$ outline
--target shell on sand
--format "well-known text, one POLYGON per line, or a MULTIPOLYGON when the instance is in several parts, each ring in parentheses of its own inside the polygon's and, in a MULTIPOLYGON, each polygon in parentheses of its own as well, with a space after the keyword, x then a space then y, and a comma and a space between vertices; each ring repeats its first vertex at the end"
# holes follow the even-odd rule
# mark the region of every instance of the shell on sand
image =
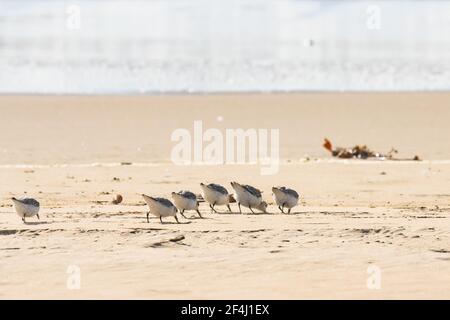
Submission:
POLYGON ((114 197, 114 198, 112 202, 114 204, 120 204, 123 200, 123 199, 122 195, 118 194, 114 197))

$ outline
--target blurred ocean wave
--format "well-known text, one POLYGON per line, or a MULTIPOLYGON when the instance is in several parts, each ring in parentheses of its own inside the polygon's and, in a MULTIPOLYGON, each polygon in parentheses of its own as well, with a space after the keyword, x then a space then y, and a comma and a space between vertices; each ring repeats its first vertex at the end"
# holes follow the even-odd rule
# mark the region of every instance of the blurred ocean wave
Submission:
POLYGON ((194 92, 291 91, 359 91, 450 90, 450 1, 305 1, 283 0, 276 1, 256 0, 230 1, 205 0, 93 1, 24 1, 0 0, 0 93, 72 93, 76 94, 194 92))

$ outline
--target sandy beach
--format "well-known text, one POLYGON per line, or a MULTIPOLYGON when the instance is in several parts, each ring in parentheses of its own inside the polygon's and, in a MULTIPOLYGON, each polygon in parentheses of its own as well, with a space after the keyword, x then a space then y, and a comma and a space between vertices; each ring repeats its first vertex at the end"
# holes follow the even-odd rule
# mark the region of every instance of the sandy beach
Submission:
POLYGON ((0 274, 0 298, 177 299, 435 299, 450 299, 450 202, 449 93, 305 93, 295 94, 165 95, 155 96, 0 96, 0 274), (171 162, 171 133, 178 128, 192 130, 194 121, 202 121, 205 128, 249 128, 280 129, 280 168, 275 175, 261 175, 260 165, 176 165, 171 162), (217 182, 231 190, 231 180, 253 185, 264 191, 263 197, 269 204, 268 214, 238 213, 237 204, 232 204, 233 213, 227 213, 225 207, 217 208, 221 213, 212 215, 206 203, 199 207, 205 219, 198 219, 195 212, 186 213, 190 219, 180 218, 180 224, 169 218, 164 225, 155 217, 148 224, 145 217, 147 210, 141 193, 170 198, 171 192, 186 189, 200 193, 199 182, 217 182), (339 146, 366 144, 376 151, 387 152, 393 147, 399 151, 398 157, 411 158, 417 154, 423 161, 340 160, 334 158, 320 145, 326 136, 339 146), (273 203, 271 186, 284 185, 297 189, 302 203, 289 214, 281 214, 273 203), (15 213, 10 198, 22 195, 33 196, 41 202, 41 219, 31 218, 25 225, 15 213), (68 282, 75 267, 80 276, 80 289, 71 289, 68 282), (379 287, 374 288, 369 285, 374 270, 378 270, 379 287), (125 200, 117 206, 110 203, 115 194, 121 194, 125 200))

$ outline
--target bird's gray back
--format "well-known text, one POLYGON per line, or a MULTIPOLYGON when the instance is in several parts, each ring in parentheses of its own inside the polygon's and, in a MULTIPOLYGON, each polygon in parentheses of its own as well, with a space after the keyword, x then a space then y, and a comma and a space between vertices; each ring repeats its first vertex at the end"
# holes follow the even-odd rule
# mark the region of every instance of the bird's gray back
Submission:
POLYGON ((197 196, 193 193, 189 191, 180 191, 178 194, 185 198, 193 200, 197 200, 197 196))
POLYGON ((171 201, 167 199, 163 198, 154 198, 155 200, 156 201, 161 204, 167 207, 172 207, 173 205, 171 201))
POLYGON ((283 193, 287 194, 296 198, 299 198, 299 194, 294 190, 283 187, 279 189, 282 190, 283 193))
POLYGON ((243 185, 243 188, 248 192, 256 197, 261 197, 261 191, 249 185, 243 185))
POLYGON ((212 183, 208 185, 208 187, 220 193, 225 195, 229 193, 228 192, 223 186, 216 184, 212 183))
POLYGON ((29 205, 30 205, 34 206, 39 207, 40 205, 38 201, 32 198, 23 198, 25 199, 20 199, 18 200, 24 204, 29 205))

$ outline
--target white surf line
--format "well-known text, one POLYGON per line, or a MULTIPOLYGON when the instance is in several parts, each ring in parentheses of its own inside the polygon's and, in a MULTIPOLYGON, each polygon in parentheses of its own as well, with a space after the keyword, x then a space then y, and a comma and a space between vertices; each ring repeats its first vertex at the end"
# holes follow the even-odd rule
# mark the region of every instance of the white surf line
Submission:
POLYGON ((0 169, 23 169, 56 168, 79 168, 102 167, 118 167, 122 166, 127 167, 125 166, 144 167, 153 167, 166 165, 172 163, 168 162, 164 163, 165 162, 155 163, 129 163, 123 164, 125 163, 107 162, 101 163, 100 161, 95 163, 91 163, 79 164, 75 163, 73 164, 67 163, 69 164, 4 164, 0 165, 0 169))
MULTIPOLYGON (((135 162, 131 163, 113 162, 96 162, 94 163, 86 163, 82 164, 78 163, 54 164, 0 164, 0 169, 18 169, 63 168, 80 168, 103 167, 158 167, 171 165, 178 166, 259 166, 260 163, 217 164, 199 163, 194 163, 182 165, 174 164, 171 162, 135 162)), ((402 164, 419 165, 442 164, 450 164, 450 160, 423 160, 419 161, 413 160, 374 160, 352 159, 298 159, 296 160, 286 160, 280 161, 280 165, 297 165, 320 164, 362 165, 394 164, 398 165, 402 164)))
POLYGON ((289 162, 284 164, 299 164, 297 163, 306 164, 332 164, 355 165, 365 165, 388 164, 394 164, 398 165, 403 164, 419 165, 440 164, 450 164, 450 159, 432 160, 377 160, 373 159, 369 160, 359 159, 320 159, 308 160, 300 160, 296 162, 289 162))

